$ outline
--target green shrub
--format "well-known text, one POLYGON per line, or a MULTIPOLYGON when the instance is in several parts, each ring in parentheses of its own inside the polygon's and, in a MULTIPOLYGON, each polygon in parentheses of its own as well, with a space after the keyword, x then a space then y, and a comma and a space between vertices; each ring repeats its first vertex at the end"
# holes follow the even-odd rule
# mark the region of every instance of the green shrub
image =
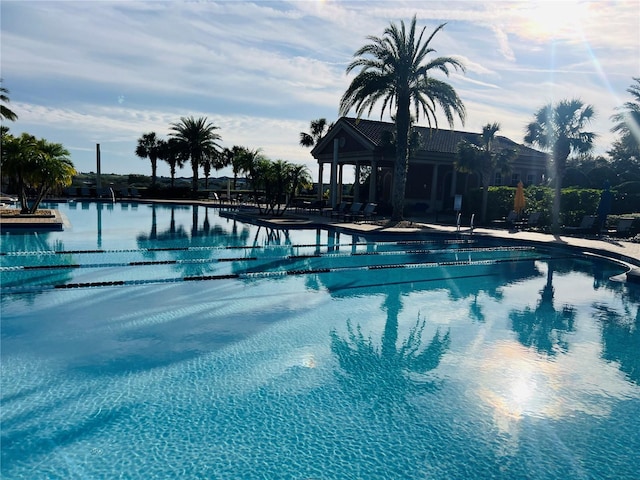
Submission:
MULTIPOLYGON (((596 215, 601 195, 601 189, 566 188, 562 190, 561 207, 563 224, 575 226, 579 225, 584 215, 596 215)), ((525 195, 526 203, 525 212, 530 213, 536 211, 541 213, 539 224, 544 227, 550 225, 553 200, 553 189, 546 186, 537 186, 533 185, 525 188, 525 195)), ((611 211, 611 215, 620 215, 640 212, 640 182, 627 182, 612 190, 613 197, 611 211)), ((498 186, 489 188, 487 212, 487 222, 502 219, 513 209, 513 203, 516 189, 513 187, 498 186)), ((463 198, 463 214, 468 215, 475 213, 478 217, 482 200, 482 188, 470 190, 463 198)))

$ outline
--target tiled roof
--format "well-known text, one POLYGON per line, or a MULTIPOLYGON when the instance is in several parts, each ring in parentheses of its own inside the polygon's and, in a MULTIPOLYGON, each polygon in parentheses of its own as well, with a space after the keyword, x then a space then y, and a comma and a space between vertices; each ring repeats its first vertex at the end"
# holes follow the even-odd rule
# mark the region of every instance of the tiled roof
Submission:
MULTIPOLYGON (((481 133, 465 132, 447 129, 431 129, 427 127, 417 126, 416 128, 420 133, 425 147, 424 151, 455 154, 459 143, 463 140, 474 143, 481 144, 481 133)), ((382 134, 386 131, 393 131, 395 127, 393 123, 363 119, 359 119, 348 117, 341 118, 378 147, 382 145, 382 134)), ((545 154, 529 147, 517 143, 504 136, 496 136, 497 144, 498 148, 518 148, 520 155, 543 156, 545 154)))

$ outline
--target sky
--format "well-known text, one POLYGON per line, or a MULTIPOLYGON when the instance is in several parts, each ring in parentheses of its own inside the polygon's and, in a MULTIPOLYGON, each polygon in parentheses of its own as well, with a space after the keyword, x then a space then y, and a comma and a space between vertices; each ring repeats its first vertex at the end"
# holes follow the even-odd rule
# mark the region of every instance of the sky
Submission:
MULTIPOLYGON (((151 173, 150 161, 134 156, 137 139, 149 131, 167 138, 172 124, 187 116, 205 117, 218 127, 222 147, 242 146, 260 150, 269 158, 307 165, 313 178, 317 180, 317 165, 308 148, 298 146, 300 132, 308 131, 311 120, 323 117, 331 122, 337 120, 340 98, 357 72, 345 73, 357 49, 368 43, 367 36, 381 36, 389 23, 410 22, 414 14, 428 35, 443 22, 447 24, 432 40, 433 56, 453 56, 466 64, 466 71, 436 76, 454 86, 468 111, 464 126, 457 118, 453 129, 479 133, 486 123, 499 122, 500 133, 522 144, 525 128, 537 110, 549 102, 575 98, 593 106, 597 115, 587 128, 597 134, 594 154, 605 154, 616 137, 610 131, 615 108, 632 99, 626 90, 640 74, 640 0, 600 1, 423 1, 317 0, 265 1, 63 1, 1 0, 0 5, 0 75, 9 93, 9 106, 19 117, 16 122, 3 121, 15 135, 25 132, 65 145, 78 172, 96 171, 96 144, 100 144, 102 173, 151 173)), ((169 176, 168 164, 159 161, 158 175, 169 176)), ((212 176, 232 175, 230 169, 223 169, 212 176)), ((176 175, 190 177, 190 165, 176 175)), ((370 118, 380 120, 380 110, 374 110, 370 118)), ((353 181, 353 172, 345 172, 345 181, 353 181)), ((442 117, 438 127, 450 128, 442 117)))

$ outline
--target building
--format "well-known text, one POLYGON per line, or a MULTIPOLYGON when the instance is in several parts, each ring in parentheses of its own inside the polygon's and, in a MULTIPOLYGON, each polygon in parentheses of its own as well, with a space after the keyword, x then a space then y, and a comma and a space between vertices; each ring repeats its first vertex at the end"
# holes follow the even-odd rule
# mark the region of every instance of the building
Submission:
MULTIPOLYGON (((330 177, 331 205, 335 206, 341 199, 343 171, 346 165, 355 168, 355 182, 353 188, 354 201, 367 201, 381 204, 390 203, 393 186, 393 167, 395 160, 395 151, 389 140, 396 127, 393 123, 341 117, 314 148, 311 153, 318 162, 320 186, 324 183, 326 171, 330 177), (362 168, 371 168, 370 180, 363 185, 358 181, 362 168)), ((406 187, 405 200, 407 207, 422 205, 426 211, 435 212, 452 209, 455 195, 465 193, 468 189, 482 186, 477 174, 464 174, 456 171, 454 165, 458 144, 463 140, 480 144, 482 134, 445 129, 430 129, 426 127, 414 127, 420 138, 419 146, 410 156, 406 187)), ((496 136, 496 148, 516 148, 519 156, 511 163, 511 171, 506 177, 499 171, 495 172, 492 184, 514 186, 521 180, 526 185, 539 184, 544 180, 547 166, 547 155, 534 149, 517 143, 503 136, 496 136)), ((318 195, 320 199, 324 188, 319 188, 318 195)))

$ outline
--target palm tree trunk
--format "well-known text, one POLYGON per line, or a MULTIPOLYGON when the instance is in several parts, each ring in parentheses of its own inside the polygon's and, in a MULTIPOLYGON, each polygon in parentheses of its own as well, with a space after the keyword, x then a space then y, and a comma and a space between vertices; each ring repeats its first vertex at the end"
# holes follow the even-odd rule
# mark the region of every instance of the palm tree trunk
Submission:
POLYGON ((155 187, 156 183, 157 169, 157 158, 152 157, 150 160, 151 160, 152 174, 152 187, 155 187))
POLYGON ((396 117, 396 133, 397 153, 394 172, 394 188, 392 198, 392 206, 393 208, 391 221, 403 220, 407 171, 408 167, 408 137, 410 117, 409 105, 409 99, 408 95, 400 95, 398 101, 398 107, 396 117))
POLYGON ((198 177, 199 159, 195 158, 192 157, 192 191, 194 195, 197 193, 198 189, 198 177))

